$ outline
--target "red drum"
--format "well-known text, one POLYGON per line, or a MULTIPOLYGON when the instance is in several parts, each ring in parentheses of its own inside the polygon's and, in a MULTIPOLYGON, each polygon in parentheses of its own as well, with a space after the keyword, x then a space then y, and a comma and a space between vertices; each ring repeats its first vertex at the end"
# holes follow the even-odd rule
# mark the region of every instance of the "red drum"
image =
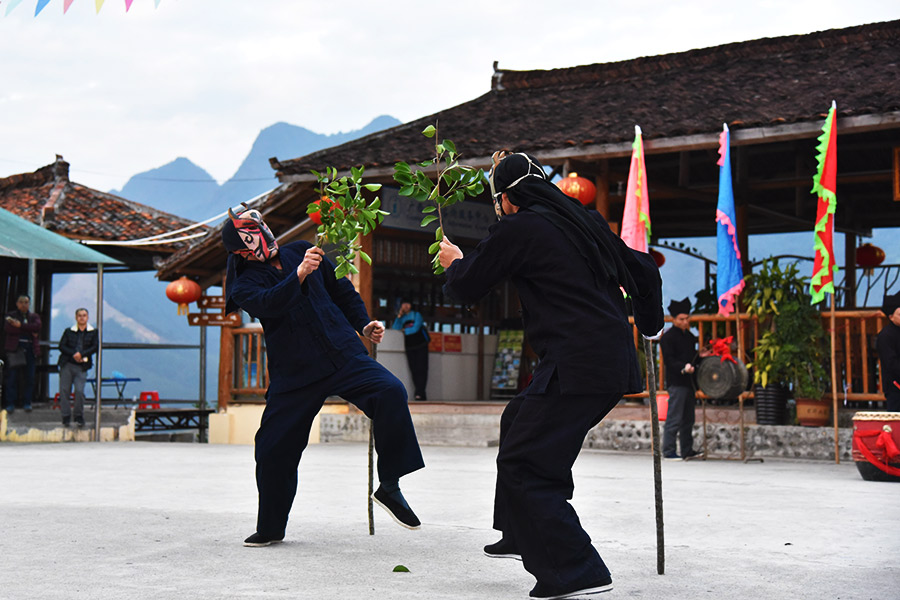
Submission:
POLYGON ((863 479, 869 481, 900 481, 900 412, 857 412, 853 417, 852 456, 863 479))

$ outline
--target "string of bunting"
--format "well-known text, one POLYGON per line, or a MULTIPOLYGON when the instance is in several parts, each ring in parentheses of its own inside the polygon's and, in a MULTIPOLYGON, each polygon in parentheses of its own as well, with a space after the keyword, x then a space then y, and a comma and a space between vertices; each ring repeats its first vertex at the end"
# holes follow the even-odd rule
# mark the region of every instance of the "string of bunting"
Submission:
MULTIPOLYGON (((11 11, 21 4, 23 0, 0 0, 0 9, 5 3, 5 15, 9 15, 11 11)), ((34 16, 37 17, 52 0, 37 0, 35 7, 34 16)), ((63 0, 63 14, 66 14, 75 0, 63 0)), ((94 0, 96 13, 99 13, 106 0, 94 0)), ((124 0, 126 14, 130 9, 134 0, 124 0)), ((162 0, 154 0, 155 8, 157 8, 162 0)))

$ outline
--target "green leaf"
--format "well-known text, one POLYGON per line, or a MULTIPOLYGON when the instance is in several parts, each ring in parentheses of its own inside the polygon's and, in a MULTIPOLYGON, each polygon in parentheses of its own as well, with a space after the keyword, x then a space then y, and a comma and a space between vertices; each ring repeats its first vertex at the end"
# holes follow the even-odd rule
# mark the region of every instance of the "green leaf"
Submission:
POLYGON ((382 186, 381 184, 364 184, 364 188, 369 191, 372 192, 380 190, 382 186))
POLYGON ((408 173, 410 172, 410 168, 409 164, 403 161, 399 161, 394 165, 395 172, 403 172, 408 173))
POLYGON ((423 208, 421 213, 426 214, 434 212, 437 210, 437 206, 428 206, 424 208, 423 208))
POLYGON ((320 212, 321 208, 320 204, 318 203, 311 203, 307 206, 306 210, 307 214, 311 214, 315 213, 320 212))
POLYGON ((403 565, 396 565, 393 569, 392 573, 393 572, 410 572, 408 568, 403 565))
POLYGON ((354 181, 358 181, 361 177, 361 172, 358 168, 354 167, 351 167, 351 176, 354 181))
POLYGON ((427 160, 419 163, 417 165, 423 168, 426 168, 432 165, 434 161, 431 160, 427 160))
POLYGON ((359 253, 361 257, 366 263, 370 265, 372 264, 372 260, 370 256, 366 253, 362 251, 359 252, 359 253))
POLYGON ((456 153, 456 149, 455 145, 452 141, 448 139, 444 139, 442 143, 443 146, 453 153, 456 153))
POLYGON ((398 193, 402 196, 412 196, 417 189, 415 185, 412 184, 401 187, 398 193))
POLYGON ((435 232, 435 239, 439 241, 443 240, 443 234, 442 227, 438 227, 435 232))
POLYGON ((437 220, 437 216, 431 215, 427 215, 429 216, 424 217, 420 225, 420 227, 424 227, 428 225, 430 223, 436 220, 437 220))
POLYGON ((425 128, 422 132, 422 133, 425 137, 430 138, 434 137, 436 130, 434 126, 433 125, 429 125, 429 126, 425 128))
POLYGON ((428 251, 429 254, 434 254, 438 252, 440 248, 440 241, 438 241, 429 246, 428 251))
POLYGON ((442 145, 444 144, 437 144, 436 147, 436 152, 437 154, 441 154, 445 152, 445 147, 442 145))

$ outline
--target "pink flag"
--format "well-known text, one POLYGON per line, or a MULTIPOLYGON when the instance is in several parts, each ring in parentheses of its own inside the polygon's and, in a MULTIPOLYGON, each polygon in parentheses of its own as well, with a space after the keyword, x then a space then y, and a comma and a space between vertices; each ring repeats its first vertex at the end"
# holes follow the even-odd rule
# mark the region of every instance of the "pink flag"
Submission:
POLYGON ((71 5, 74 1, 75 0, 64 0, 64 14, 66 13, 71 5))
POLYGON ((651 233, 651 226, 649 214, 649 198, 642 140, 640 127, 635 125, 635 137, 628 180, 625 206, 623 215, 621 237, 630 248, 643 252, 648 252, 648 245, 651 233))
POLYGON ((133 0, 125 0, 126 12, 128 12, 133 2, 133 0))

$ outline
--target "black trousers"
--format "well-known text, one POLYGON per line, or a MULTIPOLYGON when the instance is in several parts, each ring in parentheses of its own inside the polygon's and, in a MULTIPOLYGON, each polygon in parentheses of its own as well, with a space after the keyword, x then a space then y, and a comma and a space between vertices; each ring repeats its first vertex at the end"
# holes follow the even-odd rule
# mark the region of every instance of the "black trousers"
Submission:
MULTIPOLYGON (((414 395, 420 399, 427 399, 426 392, 428 373, 429 352, 427 343, 421 343, 417 345, 405 345, 405 352, 412 379, 414 384, 414 395)), ((417 333, 415 337, 420 337, 417 333)))
POLYGON ((693 451, 693 429, 695 422, 695 408, 696 400, 693 388, 682 386, 669 386, 667 390, 669 394, 668 407, 663 435, 662 451, 665 456, 677 455, 676 448, 676 439, 680 442, 681 456, 689 456, 693 451))
POLYGON ((527 389, 508 404, 501 418, 500 444, 497 461, 498 472, 494 510, 494 527, 515 543, 523 558, 524 567, 540 582, 553 587, 564 587, 575 582, 609 577, 609 570, 591 543, 591 539, 582 527, 574 509, 569 503, 574 491, 572 467, 580 451, 587 432, 607 414, 621 397, 619 393, 603 393, 587 396, 561 395, 555 376, 544 395, 530 395, 527 389))
POLYGON ((402 383, 386 369, 366 355, 361 354, 330 376, 299 390, 267 395, 266 407, 255 440, 256 475, 259 498, 257 532, 270 539, 279 539, 283 537, 298 483, 298 466, 303 451, 307 446, 312 423, 327 397, 334 395, 341 397, 357 406, 373 421, 378 476, 380 481, 391 481, 421 468, 424 464, 409 411, 406 392, 402 383))

